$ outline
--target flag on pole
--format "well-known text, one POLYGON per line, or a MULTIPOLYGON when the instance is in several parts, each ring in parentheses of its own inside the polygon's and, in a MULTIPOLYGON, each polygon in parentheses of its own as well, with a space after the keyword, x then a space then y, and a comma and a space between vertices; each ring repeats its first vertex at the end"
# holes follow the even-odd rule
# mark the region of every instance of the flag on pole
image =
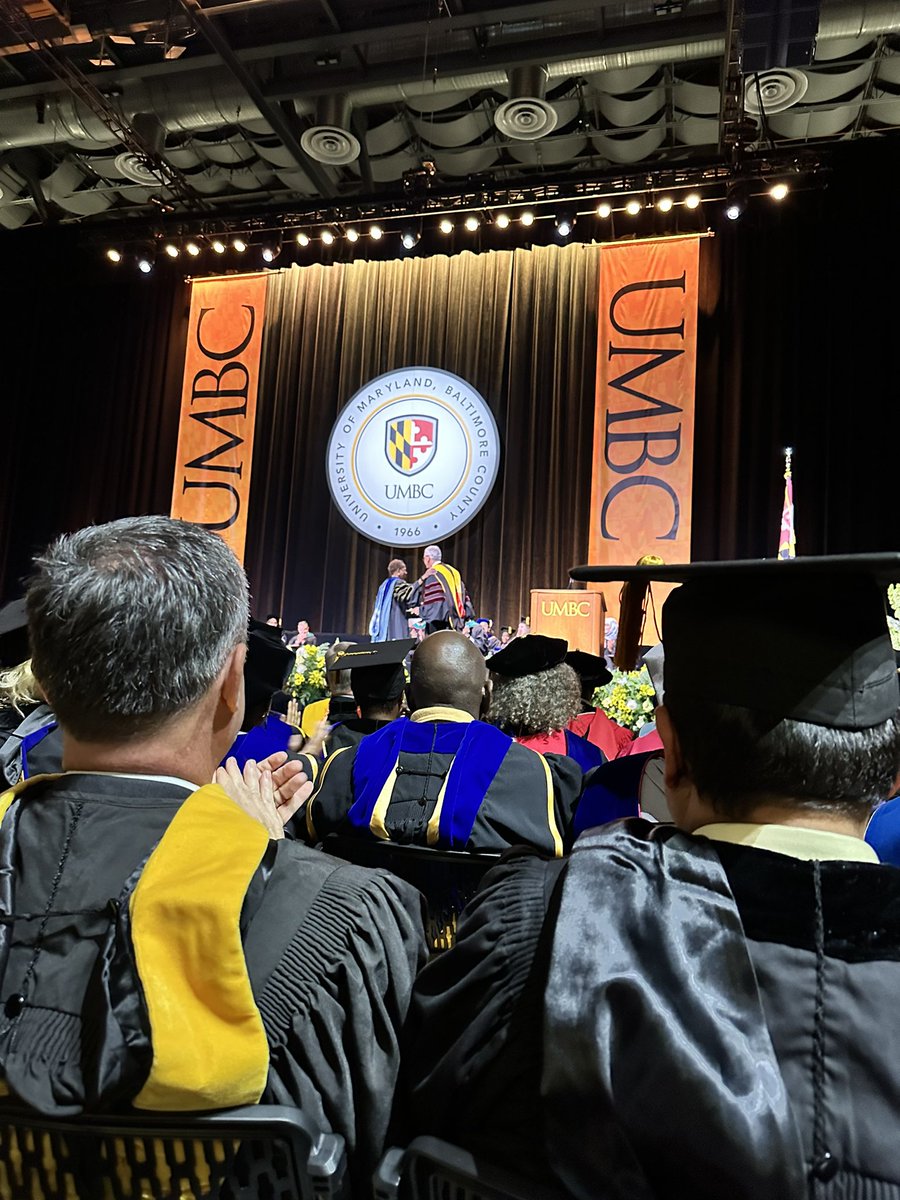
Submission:
POLYGON ((792 481, 791 464, 792 452, 788 450, 785 457, 785 470, 784 475, 785 487, 779 544, 778 557, 784 559, 791 559, 796 557, 796 547, 794 523, 794 511, 792 481))

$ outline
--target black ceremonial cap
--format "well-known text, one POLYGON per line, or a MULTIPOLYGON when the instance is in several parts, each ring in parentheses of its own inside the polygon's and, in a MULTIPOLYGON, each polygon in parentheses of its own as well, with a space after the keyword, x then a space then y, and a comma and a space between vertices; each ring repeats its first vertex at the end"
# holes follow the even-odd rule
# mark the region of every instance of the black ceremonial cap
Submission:
POLYGON ((565 655, 565 660, 576 672, 583 681, 593 683, 597 686, 610 682, 612 677, 604 657, 592 654, 579 650, 571 650, 565 655))
POLYGON ((897 672, 886 623, 885 585, 900 580, 900 553, 646 566, 579 566, 569 572, 578 581, 658 581, 682 583, 664 603, 662 618, 666 702, 705 700, 736 705, 831 728, 864 729, 883 723, 900 708, 897 672))
POLYGON ((5 604, 0 610, 0 666, 5 667, 16 666, 29 658, 30 652, 28 637, 28 621, 24 597, 5 604))
POLYGON ((511 640, 506 647, 492 655, 489 660, 489 668, 491 672, 510 678, 516 678, 539 673, 558 665, 565 660, 568 648, 567 642, 563 639, 554 638, 539 634, 530 634, 511 640))
POLYGON ((273 694, 280 690, 294 660, 294 654, 283 644, 278 628, 250 618, 248 630, 248 648, 244 666, 245 698, 247 709, 252 711, 261 705, 268 704, 273 694))
POLYGON ((388 702, 398 700, 406 687, 406 676, 403 664, 407 656, 417 643, 412 639, 399 639, 390 641, 365 644, 355 644, 336 659, 334 669, 339 670, 351 669, 351 690, 358 704, 368 701, 388 702))

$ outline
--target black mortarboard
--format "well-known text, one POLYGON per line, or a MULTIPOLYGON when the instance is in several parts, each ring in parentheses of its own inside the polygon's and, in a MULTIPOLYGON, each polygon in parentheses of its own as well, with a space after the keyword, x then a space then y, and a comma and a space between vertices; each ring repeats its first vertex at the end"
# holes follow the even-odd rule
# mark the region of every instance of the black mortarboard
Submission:
POLYGON ((515 678, 536 674, 556 666, 565 661, 568 645, 564 639, 554 638, 539 634, 530 634, 512 640, 506 647, 492 655, 489 661, 489 668, 491 672, 510 678, 515 678))
POLYGON ((5 604, 0 610, 0 666, 7 667, 15 666, 30 658, 28 635, 28 622, 24 597, 5 604))
POLYGON ((248 632, 248 648, 244 666, 245 702, 247 711, 253 713, 268 706, 273 694, 280 690, 295 656, 282 642, 278 628, 250 617, 248 632))
POLYGON ((584 683, 591 684, 595 688, 611 681, 612 677, 604 657, 592 654, 579 650, 571 650, 565 655, 565 660, 576 672, 584 683))
POLYGON ((335 669, 342 670, 350 669, 351 688, 355 700, 361 705, 367 701, 384 702, 396 701, 401 697, 406 685, 406 678, 403 662, 417 643, 412 639, 398 639, 390 641, 366 644, 356 644, 339 656, 335 664, 335 669))
POLYGON ((670 565, 630 566, 580 566, 569 571, 572 579, 589 582, 658 580, 683 584, 666 599, 662 612, 665 700, 680 703, 703 700, 735 705, 830 728, 863 729, 883 723, 900 708, 900 689, 886 622, 884 586, 900 579, 900 553, 670 565))

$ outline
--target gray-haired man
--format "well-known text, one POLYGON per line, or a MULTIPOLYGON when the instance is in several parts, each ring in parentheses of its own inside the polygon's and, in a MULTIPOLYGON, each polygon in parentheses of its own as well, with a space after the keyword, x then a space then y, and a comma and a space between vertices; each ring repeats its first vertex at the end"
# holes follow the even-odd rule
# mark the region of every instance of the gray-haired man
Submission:
POLYGON ((0 1078, 14 1095, 43 1112, 62 1114, 125 1103, 148 1109, 209 1109, 262 1100, 300 1105, 309 1116, 346 1137, 358 1172, 367 1172, 381 1149, 398 1062, 395 1039, 423 951, 418 897, 393 877, 346 867, 283 838, 283 825, 310 788, 282 754, 262 767, 216 769, 241 726, 249 600, 245 573, 223 540, 199 527, 157 516, 120 520, 59 538, 39 559, 27 595, 34 669, 63 729, 63 774, 28 780, 0 798, 0 870, 4 878, 3 908, 14 916, 0 968, 0 1078))
POLYGON ((474 617, 475 611, 459 571, 442 561, 442 550, 436 545, 429 545, 423 552, 424 571, 415 583, 409 611, 425 620, 427 633, 449 628, 462 631, 466 620, 474 617))

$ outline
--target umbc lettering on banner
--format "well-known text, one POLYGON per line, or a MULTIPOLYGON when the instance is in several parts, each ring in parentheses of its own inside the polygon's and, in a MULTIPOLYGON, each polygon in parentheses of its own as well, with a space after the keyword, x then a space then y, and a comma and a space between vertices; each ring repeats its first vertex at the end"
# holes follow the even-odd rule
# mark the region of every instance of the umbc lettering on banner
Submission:
POLYGON ((657 547, 668 562, 689 561, 696 333, 698 239, 691 238, 605 248, 601 252, 601 305, 595 433, 590 559, 597 562, 632 562, 657 547))
POLYGON ((198 281, 194 283, 182 399, 176 479, 173 494, 172 515, 195 522, 222 534, 240 558, 244 549, 261 338, 261 315, 264 311, 266 278, 247 277, 242 279, 198 281))

